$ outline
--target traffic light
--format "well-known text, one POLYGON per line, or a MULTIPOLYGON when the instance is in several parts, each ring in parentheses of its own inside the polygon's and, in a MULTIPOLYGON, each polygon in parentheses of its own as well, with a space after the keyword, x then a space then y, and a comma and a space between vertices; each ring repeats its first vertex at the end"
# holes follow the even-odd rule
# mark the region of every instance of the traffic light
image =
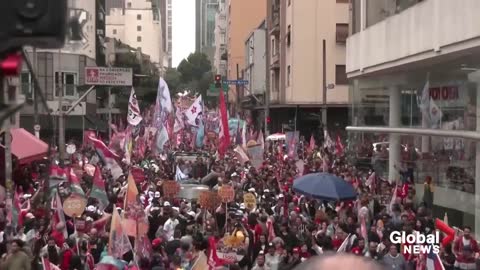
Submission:
POLYGON ((215 74, 215 87, 217 88, 221 88, 222 86, 222 80, 221 75, 217 74, 216 76, 215 74))

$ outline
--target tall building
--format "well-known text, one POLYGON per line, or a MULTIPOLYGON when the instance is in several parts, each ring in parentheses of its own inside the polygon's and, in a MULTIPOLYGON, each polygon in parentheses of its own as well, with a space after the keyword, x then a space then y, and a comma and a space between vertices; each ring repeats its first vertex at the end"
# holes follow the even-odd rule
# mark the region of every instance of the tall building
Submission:
POLYGON ((211 62, 212 63, 214 62, 215 46, 215 20, 218 8, 221 3, 224 3, 225 0, 196 0, 196 51, 202 52, 206 54, 211 62))
POLYGON ((267 38, 265 20, 263 20, 259 26, 251 32, 250 36, 247 39, 244 44, 245 48, 245 60, 244 79, 249 81, 245 88, 247 88, 244 94, 246 96, 241 101, 242 108, 250 111, 251 118, 256 120, 255 126, 259 127, 263 126, 264 117, 259 117, 264 108, 264 95, 266 88, 266 74, 267 70, 266 65, 266 36, 267 38))
POLYGON ((430 176, 434 187, 433 199, 429 201, 434 217, 443 218, 447 212, 450 226, 471 226, 478 238, 480 234, 480 145, 478 141, 480 126, 480 28, 475 26, 480 25, 480 2, 476 0, 450 1, 446 0, 396 1, 354 0, 352 4, 351 28, 352 34, 347 40, 347 72, 351 85, 352 106, 350 115, 353 126, 346 129, 351 131, 351 144, 357 146, 358 160, 365 159, 375 144, 379 145, 377 151, 388 151, 388 160, 377 160, 373 164, 377 173, 392 182, 400 179, 398 169, 401 165, 407 170, 409 178, 415 181, 415 188, 418 201, 423 201, 424 181, 430 176))
MULTIPOLYGON (((250 35, 251 31, 259 26, 266 16, 266 0, 227 0, 226 4, 227 12, 227 53, 228 61, 227 78, 233 80, 242 76, 242 71, 245 67, 245 42, 250 35)), ((243 93, 240 86, 238 93, 236 87, 230 87, 228 95, 230 104, 238 104, 243 95, 243 93)))
POLYGON ((164 51, 162 37, 162 24, 160 14, 160 9, 154 5, 151 1, 145 0, 126 0, 123 7, 112 7, 107 11, 106 22, 106 36, 117 39, 126 44, 141 51, 143 53, 149 55, 152 62, 156 64, 161 72, 164 68, 164 51))
MULTIPOLYGON (((69 16, 79 18, 82 29, 82 40, 78 42, 67 41, 63 49, 48 50, 27 48, 27 54, 32 64, 50 112, 57 116, 60 110, 67 111, 76 100, 83 95, 88 88, 85 84, 85 66, 96 66, 96 56, 100 64, 104 61, 104 48, 102 31, 104 27, 102 21, 103 8, 102 1, 90 0, 71 0, 69 4, 69 16)), ((45 139, 56 135, 55 128, 51 126, 47 113, 39 101, 38 111, 35 111, 33 104, 35 98, 33 77, 24 63, 20 77, 21 94, 25 97, 26 102, 20 113, 20 127, 33 132, 36 117, 40 128, 40 136, 45 139)), ((78 143, 82 138, 82 132, 86 129, 93 129, 105 132, 107 125, 96 117, 96 94, 94 90, 69 113, 64 118, 66 142, 74 138, 78 143)))
POLYGON ((225 2, 221 1, 218 8, 217 12, 215 16, 215 29, 214 33, 215 37, 214 36, 215 42, 215 51, 214 55, 213 66, 215 69, 217 74, 219 74, 226 78, 227 74, 227 54, 228 56, 227 47, 227 7, 225 2))
POLYGON ((172 0, 152 0, 152 4, 154 8, 158 8, 160 10, 160 14, 162 31, 162 44, 164 52, 165 57, 164 58, 164 67, 172 67, 172 0))
POLYGON ((284 0, 268 0, 267 7, 268 11, 267 21, 269 36, 268 52, 270 75, 269 87, 271 124, 270 129, 273 132, 297 128, 303 135, 308 136, 318 132, 319 128, 326 125, 329 130, 340 130, 347 125, 348 117, 348 84, 345 71, 345 58, 346 52, 345 42, 348 35, 349 9, 348 1, 341 0, 331 1, 304 0, 300 1, 284 0), (322 123, 321 109, 327 107, 327 123, 322 123), (327 86, 323 92, 323 84, 327 86), (325 58, 323 53, 325 43, 325 58))

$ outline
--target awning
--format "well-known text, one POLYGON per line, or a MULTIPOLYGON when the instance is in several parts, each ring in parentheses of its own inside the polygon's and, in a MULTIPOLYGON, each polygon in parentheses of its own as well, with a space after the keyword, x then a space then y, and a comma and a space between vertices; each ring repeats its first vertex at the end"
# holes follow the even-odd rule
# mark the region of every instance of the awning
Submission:
MULTIPOLYGON (((22 128, 16 128, 10 130, 12 138, 11 147, 11 151, 13 155, 17 158, 20 164, 24 164, 45 157, 48 151, 48 144, 37 138, 32 134, 22 128)), ((5 147, 1 144, 2 148, 5 147)))

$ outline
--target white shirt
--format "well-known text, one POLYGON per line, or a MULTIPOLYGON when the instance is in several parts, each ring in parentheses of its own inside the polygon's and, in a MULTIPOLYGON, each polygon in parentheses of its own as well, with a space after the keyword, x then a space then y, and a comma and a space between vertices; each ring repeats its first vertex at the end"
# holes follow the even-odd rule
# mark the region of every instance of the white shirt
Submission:
POLYGON ((179 223, 179 222, 176 218, 172 220, 170 217, 165 223, 163 227, 163 229, 168 240, 169 241, 173 240, 174 239, 173 237, 175 228, 179 223))

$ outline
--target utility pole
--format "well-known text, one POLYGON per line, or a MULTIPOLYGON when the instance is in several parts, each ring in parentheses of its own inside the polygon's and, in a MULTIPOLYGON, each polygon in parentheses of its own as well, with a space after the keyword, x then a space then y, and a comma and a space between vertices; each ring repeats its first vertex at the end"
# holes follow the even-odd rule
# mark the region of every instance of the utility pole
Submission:
MULTIPOLYGON (((237 105, 237 113, 239 112, 240 104, 241 104, 240 101, 240 87, 238 83, 238 82, 236 83, 236 87, 237 103, 236 101, 237 105)), ((238 81, 240 79, 239 65, 237 62, 236 67, 236 80, 238 81)))
POLYGON ((112 116, 111 95, 111 87, 108 87, 108 121, 108 136, 109 142, 110 142, 112 134, 112 127, 111 129, 112 121, 112 116))
MULTIPOLYGON (((63 166, 65 157, 65 128, 64 124, 63 103, 63 96, 64 92, 63 85, 63 74, 60 67, 59 69, 58 80, 59 84, 56 86, 59 93, 58 118, 59 140, 58 139, 59 145, 59 153, 60 165, 63 166)), ((61 50, 59 50, 58 60, 58 64, 61 68, 61 50)))
POLYGON ((268 19, 269 21, 268 17, 265 21, 265 58, 266 64, 265 85, 264 106, 265 106, 264 113, 265 118, 264 119, 265 131, 264 129, 265 136, 269 136, 270 134, 269 125, 268 121, 270 113, 270 79, 270 40, 270 36, 268 32, 268 19))
POLYGON ((327 86, 326 75, 327 77, 326 68, 326 41, 327 40, 323 39, 323 81, 322 85, 323 95, 322 117, 322 122, 324 129, 324 131, 327 127, 327 86))
MULTIPOLYGON (((33 118, 34 116, 34 132, 36 137, 40 139, 40 128, 39 121, 38 102, 38 98, 34 90, 33 91, 33 97, 34 113, 33 118)), ((33 69, 35 69, 31 72, 37 72, 38 68, 37 59, 37 51, 35 47, 33 49, 33 69)), ((34 80, 30 80, 32 85, 34 80)), ((36 85, 33 85, 33 90, 35 86, 36 85)), ((34 74, 30 75, 33 76, 33 75, 34 74)), ((29 87, 31 87, 30 84, 29 87)))

